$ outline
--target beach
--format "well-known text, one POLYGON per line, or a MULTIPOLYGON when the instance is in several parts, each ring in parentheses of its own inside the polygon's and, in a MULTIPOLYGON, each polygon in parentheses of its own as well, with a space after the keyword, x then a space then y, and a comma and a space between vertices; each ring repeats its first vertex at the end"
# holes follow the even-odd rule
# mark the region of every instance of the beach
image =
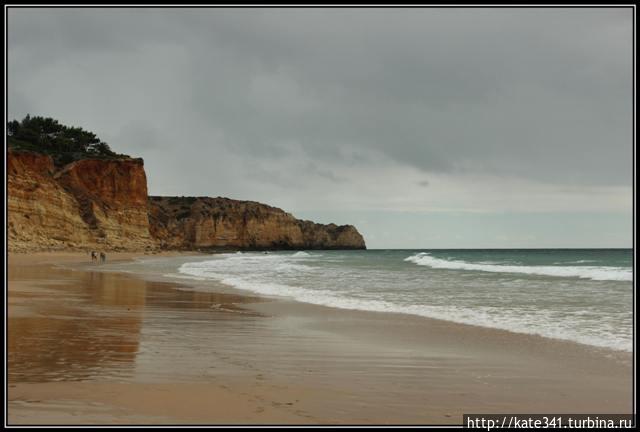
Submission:
POLYGON ((624 426, 635 413, 636 284, 635 197, 635 7, 624 5, 592 8, 549 5, 350 7, 113 6, 94 8, 61 5, 5 7, 5 89, 5 260, 6 426, 274 426, 390 425, 486 428, 624 426))
MULTIPOLYGON (((8 261, 8 424, 461 424, 463 413, 609 413, 624 414, 632 412, 632 352, 406 314, 348 310, 240 292, 220 284, 207 292, 192 289, 194 281, 165 281, 132 272, 101 272, 85 253, 10 254, 8 261)), ((109 254, 109 262, 124 262, 142 254, 109 254)))

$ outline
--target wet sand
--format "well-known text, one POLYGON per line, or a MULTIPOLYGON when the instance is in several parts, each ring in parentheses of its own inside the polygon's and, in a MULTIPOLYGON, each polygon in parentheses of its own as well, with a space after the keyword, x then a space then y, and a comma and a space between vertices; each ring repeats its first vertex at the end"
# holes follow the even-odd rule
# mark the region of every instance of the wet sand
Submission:
MULTIPOLYGON (((9 255, 8 332, 9 424, 461 424, 464 413, 632 413, 632 354, 550 339, 399 314, 350 311, 245 295, 221 287, 215 294, 189 290, 189 285, 141 279, 128 274, 95 271, 84 254, 9 255), (54 266, 82 263, 74 269, 54 266)), ((136 254, 111 254, 108 261, 131 259, 136 254)))

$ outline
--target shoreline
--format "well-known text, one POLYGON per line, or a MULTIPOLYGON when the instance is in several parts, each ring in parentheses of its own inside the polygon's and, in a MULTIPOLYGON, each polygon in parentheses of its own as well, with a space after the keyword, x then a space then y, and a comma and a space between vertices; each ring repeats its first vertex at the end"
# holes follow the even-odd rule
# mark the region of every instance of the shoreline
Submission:
MULTIPOLYGON (((632 389, 631 376, 632 354, 561 340, 404 314, 350 310, 263 297, 247 292, 206 293, 190 289, 191 281, 183 283, 140 279, 136 273, 94 272, 89 266, 74 270, 46 266, 78 264, 89 258, 77 253, 43 253, 32 256, 9 254, 9 328, 11 356, 11 323, 36 321, 54 309, 56 298, 45 298, 53 292, 67 296, 69 289, 60 286, 75 280, 73 292, 84 295, 106 287, 120 295, 112 305, 102 297, 83 299, 79 308, 53 314, 52 322, 76 321, 77 316, 89 317, 98 310, 127 307, 126 319, 108 331, 126 340, 133 332, 138 334, 136 344, 121 356, 136 366, 119 382, 110 382, 117 373, 111 364, 93 365, 101 374, 73 381, 76 377, 55 375, 68 370, 47 365, 41 367, 50 375, 28 381, 24 375, 10 383, 9 400, 10 419, 19 424, 30 418, 44 419, 37 413, 43 402, 64 423, 79 419, 101 421, 90 403, 108 407, 105 419, 118 410, 118 417, 136 423, 176 421, 215 423, 354 423, 461 424, 461 413, 473 412, 631 412, 632 389), (214 401, 235 396, 231 408, 211 413, 194 402, 189 412, 176 413, 169 419, 160 420, 168 388, 187 398, 193 393, 214 401), (128 408, 116 400, 100 398, 82 390, 100 386, 121 397, 141 391, 148 402, 144 407, 131 401, 128 408), (149 352, 155 349, 166 361, 178 359, 194 371, 177 373, 149 352), (55 401, 71 399, 82 406, 57 406, 55 401), (285 403, 274 399, 285 393, 298 396, 285 403), (171 332, 183 330, 186 341, 172 339, 171 332), (204 339, 215 343, 195 347, 188 343, 204 339), (209 371, 208 359, 217 358, 216 373, 209 371), (160 334, 145 334, 146 329, 159 329, 160 334), (167 319, 166 314, 180 316, 182 320, 167 319), (46 278, 52 272, 59 278, 46 278), (264 400, 271 400, 270 410, 264 400)), ((110 262, 160 254, 111 254, 110 262)), ((32 334, 39 335, 43 322, 28 326, 32 334)), ((15 360, 9 363, 10 377, 16 375, 15 360)), ((112 343, 120 349, 128 344, 118 339, 112 343)))
MULTIPOLYGON (((178 277, 174 276, 144 274, 117 269, 106 271, 124 272, 131 276, 151 281, 172 283, 186 285, 186 289, 191 289, 202 292, 212 292, 212 288, 216 290, 241 296, 265 298, 271 300, 274 305, 285 303, 291 308, 296 307, 314 309, 316 314, 321 314, 323 310, 331 310, 335 313, 343 312, 357 314, 373 314, 382 317, 391 316, 397 319, 409 319, 424 320, 440 326, 461 326, 461 332, 466 328, 474 331, 491 333, 495 332, 509 336, 525 338, 530 342, 540 339, 537 343, 553 343, 575 345, 600 352, 606 355, 619 355, 623 357, 631 355, 632 351, 616 348, 609 346, 592 344, 571 339, 556 338, 538 333, 517 331, 511 329, 464 322, 406 312, 390 311, 381 311, 365 309, 358 309, 308 302, 276 295, 270 295, 236 287, 225 283, 208 279, 200 280, 191 276, 178 277)), ((158 257, 174 257, 179 256, 199 258, 215 254, 232 253, 227 251, 209 252, 197 252, 169 251, 161 253, 140 255, 124 258, 118 261, 129 261, 135 258, 158 257)), ((74 269, 89 270, 93 268, 91 263, 83 262, 78 265, 74 263, 69 263, 74 269)), ((279 313, 286 313, 286 310, 280 310, 279 313)), ((96 267, 99 272, 100 267, 96 267)))

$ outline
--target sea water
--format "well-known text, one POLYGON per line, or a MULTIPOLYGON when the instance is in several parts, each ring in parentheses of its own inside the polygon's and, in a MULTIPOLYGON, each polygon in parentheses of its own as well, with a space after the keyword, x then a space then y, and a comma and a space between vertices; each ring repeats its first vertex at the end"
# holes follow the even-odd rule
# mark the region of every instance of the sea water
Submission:
MULTIPOLYGON (((339 308, 370 311, 402 313, 573 341, 596 346, 632 351, 633 305, 633 251, 629 249, 612 249, 432 250, 317 251, 241 252, 173 259, 173 270, 164 263, 161 270, 167 276, 217 281, 248 292, 339 308)), ((199 289, 206 289, 206 284, 199 284, 199 289)))

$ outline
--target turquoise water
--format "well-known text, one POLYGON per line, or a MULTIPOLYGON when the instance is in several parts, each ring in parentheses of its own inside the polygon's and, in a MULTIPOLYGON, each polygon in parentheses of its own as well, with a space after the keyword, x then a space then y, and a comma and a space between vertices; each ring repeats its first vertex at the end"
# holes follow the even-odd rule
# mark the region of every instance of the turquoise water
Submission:
POLYGON ((260 252, 234 253, 155 261, 156 270, 168 276, 218 281, 240 289, 265 295, 291 298, 299 301, 341 308, 410 314, 567 340, 598 346, 628 351, 632 350, 632 335, 633 251, 624 249, 540 250, 425 250, 399 250, 272 252, 265 254, 260 252))

